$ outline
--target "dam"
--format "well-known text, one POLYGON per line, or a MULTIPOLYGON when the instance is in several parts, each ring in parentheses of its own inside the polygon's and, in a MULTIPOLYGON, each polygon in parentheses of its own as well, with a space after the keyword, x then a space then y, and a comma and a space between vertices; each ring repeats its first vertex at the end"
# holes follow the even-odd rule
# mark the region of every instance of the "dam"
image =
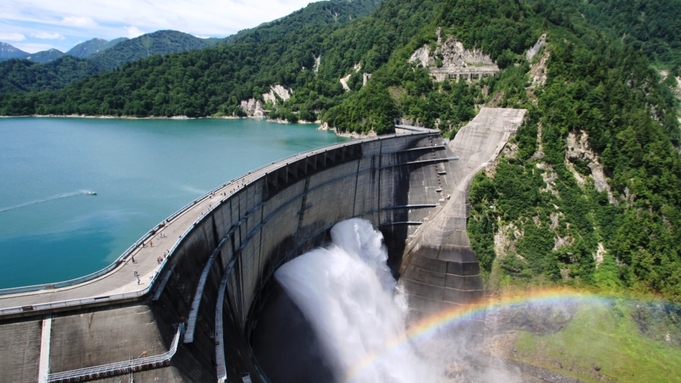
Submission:
POLYGON ((382 232, 390 256, 387 264, 405 287, 416 317, 481 297, 483 290, 476 259, 465 233, 467 192, 473 175, 496 157, 525 116, 522 110, 482 108, 478 116, 448 144, 437 131, 398 125, 394 135, 358 140, 300 154, 268 165, 222 185, 179 210, 144 235, 107 268, 76 280, 0 291, 0 363, 0 382, 152 381, 175 382, 268 382, 251 349, 251 337, 273 288, 272 276, 279 266, 313 248, 329 243, 329 230, 339 221, 355 217, 365 219, 382 232))

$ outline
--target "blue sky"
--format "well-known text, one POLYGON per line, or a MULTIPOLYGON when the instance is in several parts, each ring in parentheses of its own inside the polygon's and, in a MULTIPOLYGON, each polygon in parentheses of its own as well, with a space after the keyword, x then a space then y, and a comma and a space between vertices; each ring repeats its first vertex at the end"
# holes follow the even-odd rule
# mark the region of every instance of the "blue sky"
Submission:
POLYGON ((284 16, 303 7, 313 1, 307 0, 149 0, 87 0, 75 1, 53 0, 3 0, 0 9, 0 41, 10 44, 24 51, 31 53, 52 48, 65 52, 77 44, 96 37, 108 40, 121 37, 133 38, 143 34, 165 29, 177 30, 200 37, 225 37, 246 28, 250 28, 284 16))

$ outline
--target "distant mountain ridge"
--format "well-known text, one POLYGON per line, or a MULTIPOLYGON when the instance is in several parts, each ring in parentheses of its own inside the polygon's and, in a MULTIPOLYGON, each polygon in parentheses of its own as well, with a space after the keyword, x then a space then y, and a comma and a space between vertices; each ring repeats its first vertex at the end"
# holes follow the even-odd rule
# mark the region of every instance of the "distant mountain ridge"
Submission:
POLYGON ((206 48, 211 45, 203 39, 181 32, 169 30, 163 30, 144 35, 118 43, 113 47, 87 58, 91 60, 104 71, 114 69, 128 62, 146 58, 159 54, 162 55, 206 48))
POLYGON ((53 61, 65 55, 69 55, 78 58, 85 58, 104 51, 115 46, 119 43, 128 40, 128 38, 122 37, 109 41, 99 38, 94 38, 85 42, 78 44, 68 51, 64 53, 54 48, 34 53, 29 53, 21 50, 7 43, 0 42, 0 62, 12 59, 24 59, 43 64, 53 61))
MULTIPOLYGON (((38 91, 59 89, 73 82, 88 76, 122 67, 126 63, 143 59, 153 56, 192 51, 212 47, 229 45, 236 42, 249 43, 259 40, 275 41, 280 38, 282 27, 295 29, 304 28, 310 21, 317 22, 323 19, 325 23, 340 25, 366 14, 378 7, 382 0, 332 0, 314 3, 283 18, 269 22, 255 28, 243 30, 236 34, 225 38, 211 38, 203 39, 179 31, 165 30, 147 34, 131 39, 122 38, 109 41, 102 39, 91 39, 74 47, 59 59, 46 63, 47 67, 13 63, 11 59, 24 58, 31 54, 21 51, 26 56, 16 55, 3 59, 0 55, 0 94, 5 93, 38 91)), ((8 49, 18 50, 7 43, 8 49)), ((39 51, 34 56, 44 53, 39 51)))
POLYGON ((0 41, 0 61, 16 58, 22 58, 30 54, 23 51, 9 44, 0 41))
POLYGON ((128 62, 135 61, 157 55, 163 55, 206 48, 222 43, 224 39, 211 38, 203 39, 179 31, 163 30, 130 39, 120 38, 109 41, 100 38, 96 38, 80 43, 65 53, 52 49, 31 54, 5 43, 0 43, 0 93, 56 90, 82 78, 117 68, 128 62), (30 61, 21 63, 14 62, 24 60, 30 61))
POLYGON ((64 53, 56 49, 49 49, 49 50, 37 52, 33 54, 30 54, 23 58, 40 64, 48 63, 55 60, 65 55, 64 53))
POLYGON ((108 49, 113 47, 119 43, 120 43, 129 39, 122 37, 109 41, 100 38, 96 38, 86 41, 75 46, 73 48, 66 52, 66 54, 79 58, 85 58, 104 51, 108 49))

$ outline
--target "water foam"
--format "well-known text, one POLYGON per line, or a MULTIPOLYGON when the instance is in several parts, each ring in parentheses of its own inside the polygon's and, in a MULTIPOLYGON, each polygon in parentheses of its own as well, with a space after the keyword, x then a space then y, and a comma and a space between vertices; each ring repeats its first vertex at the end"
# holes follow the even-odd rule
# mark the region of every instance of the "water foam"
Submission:
POLYGON ((79 190, 79 191, 60 194, 54 195, 43 199, 35 200, 12 206, 4 208, 0 208, 0 213, 8 211, 26 207, 51 201, 61 199, 83 195, 97 195, 97 193, 93 191, 85 190, 79 190))
POLYGON ((331 229, 332 244, 326 248, 314 250, 295 259, 284 265, 275 273, 275 277, 309 321, 321 340, 322 346, 341 381, 366 382, 390 382, 401 383, 423 381, 433 383, 435 375, 406 338, 405 324, 406 308, 404 296, 395 289, 396 283, 387 266, 387 251, 382 242, 382 234, 374 229, 366 220, 352 219, 337 224, 331 229), (380 361, 367 367, 364 363, 380 355, 380 361), (394 347, 397 339, 402 346, 394 347))

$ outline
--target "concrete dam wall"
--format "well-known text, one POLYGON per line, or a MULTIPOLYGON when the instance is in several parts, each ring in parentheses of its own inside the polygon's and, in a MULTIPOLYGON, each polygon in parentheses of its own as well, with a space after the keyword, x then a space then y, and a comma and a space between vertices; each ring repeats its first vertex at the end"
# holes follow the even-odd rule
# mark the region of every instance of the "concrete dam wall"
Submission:
POLYGON ((194 382, 217 381, 241 382, 245 375, 256 381, 265 381, 251 351, 249 338, 271 285, 271 276, 280 265, 312 248, 328 243, 330 228, 337 222, 354 217, 364 218, 382 231, 390 254, 390 267, 397 272, 407 238, 444 199, 444 195, 451 186, 445 166, 457 159, 436 131, 406 130, 402 134, 353 142, 300 154, 250 173, 227 186, 202 204, 208 207, 178 241, 168 258, 144 280, 140 291, 134 294, 102 295, 100 278, 52 291, 26 292, 0 297, 0 342, 8 346, 0 349, 0 382, 33 381, 91 381, 120 382, 123 375, 139 381, 194 382), (58 298, 70 291, 81 291, 78 299, 58 298), (49 303, 41 303, 47 295, 49 303))

